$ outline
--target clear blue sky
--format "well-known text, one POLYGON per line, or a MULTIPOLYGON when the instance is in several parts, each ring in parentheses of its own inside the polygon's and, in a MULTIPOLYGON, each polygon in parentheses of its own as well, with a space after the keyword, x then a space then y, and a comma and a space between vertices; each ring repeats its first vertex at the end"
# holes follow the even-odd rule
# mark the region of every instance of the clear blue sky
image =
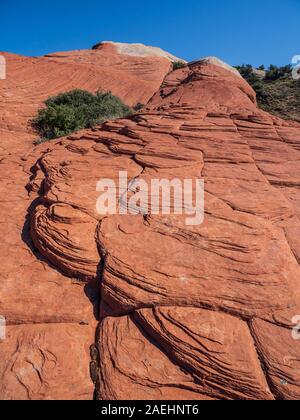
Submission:
POLYGON ((190 60, 209 55, 215 55, 233 65, 245 63, 256 65, 273 63, 279 65, 290 63, 293 55, 300 54, 300 38, 299 34, 300 16, 300 0, 172 0, 151 0, 147 3, 140 0, 109 1, 95 0, 0 0, 1 31, 0 40, 0 51, 7 51, 27 55, 42 55, 50 52, 89 48, 96 43, 103 40, 110 40, 124 42, 139 42, 160 47, 180 57, 190 60))

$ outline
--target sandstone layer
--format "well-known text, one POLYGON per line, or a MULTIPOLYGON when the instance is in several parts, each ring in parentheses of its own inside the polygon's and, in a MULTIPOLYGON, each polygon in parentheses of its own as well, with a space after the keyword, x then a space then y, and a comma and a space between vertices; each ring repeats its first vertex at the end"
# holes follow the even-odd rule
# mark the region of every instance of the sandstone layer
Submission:
MULTIPOLYGON (((87 284, 80 281, 80 276, 67 277, 35 248, 29 233, 31 207, 35 208, 35 194, 28 185, 32 177, 36 178, 35 163, 48 148, 34 148, 32 142, 38 136, 33 131, 30 122, 45 99, 52 95, 76 88, 86 89, 90 91, 108 90, 119 96, 131 106, 139 102, 146 103, 157 90, 166 74, 170 71, 170 60, 153 54, 149 57, 128 56, 118 52, 114 45, 104 45, 97 51, 90 50, 51 55, 38 58, 23 57, 5 53, 7 78, 0 81, 0 171, 0 209, 1 249, 0 316, 5 318, 7 340, 0 343, 1 362, 0 371, 1 384, 0 399, 93 399, 94 386, 91 376, 95 377, 95 350, 91 359, 89 348, 95 341, 100 291, 92 281, 87 284)), ((84 248, 76 249, 76 241, 60 238, 63 243, 71 247, 70 253, 74 258, 74 270, 88 262, 80 256, 81 264, 75 261, 84 248)), ((99 256, 94 242, 95 261, 84 269, 84 279, 94 278, 99 262, 99 256)), ((70 225, 70 216, 58 207, 53 214, 61 223, 70 225)), ((84 230, 89 226, 91 236, 87 242, 93 243, 92 224, 83 214, 79 221, 75 214, 75 220, 84 223, 84 230)), ((56 247, 58 238, 54 235, 51 240, 45 243, 45 250, 52 247, 52 255, 57 254, 56 247)), ((77 230, 80 242, 82 235, 79 224, 77 230)), ((38 228, 43 231, 43 223, 38 228)))
POLYGON ((166 54, 158 54, 154 51, 146 55, 130 54, 111 43, 102 43, 98 50, 82 50, 49 54, 43 57, 26 57, 6 53, 2 54, 6 60, 6 67, 7 79, 0 82, 0 135, 4 138, 11 132, 28 132, 32 134, 32 129, 29 121, 36 115, 37 111, 48 97, 75 89, 83 89, 93 92, 100 91, 109 91, 118 96, 129 106, 134 106, 139 103, 144 104, 157 92, 164 78, 171 68, 171 55, 166 54))
POLYGON ((205 60, 171 73, 143 111, 129 118, 112 122, 30 150, 21 159, 8 155, 2 159, 1 196, 1 228, 5 229, 1 250, 4 265, 1 275, 0 313, 7 317, 9 338, 0 347, 2 354, 0 399, 93 398, 93 389, 97 399, 150 399, 251 400, 298 399, 300 395, 300 344, 292 336, 293 318, 300 313, 299 263, 300 259, 300 125, 280 120, 261 111, 256 106, 255 93, 245 81, 227 69, 205 60), (96 209, 97 198, 96 183, 103 178, 117 179, 120 171, 127 171, 129 179, 205 179, 205 222, 198 226, 187 226, 183 215, 99 215, 96 209), (90 363, 94 387, 89 383, 87 369, 90 363), (72 352, 64 356, 64 349, 71 346, 72 352), (87 348, 94 343, 91 357, 87 348), (23 243, 18 235, 23 227, 23 243))

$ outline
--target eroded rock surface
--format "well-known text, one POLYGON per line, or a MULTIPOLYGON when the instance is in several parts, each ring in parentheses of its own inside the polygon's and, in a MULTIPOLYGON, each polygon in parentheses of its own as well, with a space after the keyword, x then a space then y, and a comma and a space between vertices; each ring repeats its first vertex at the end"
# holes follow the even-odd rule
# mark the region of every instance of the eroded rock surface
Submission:
POLYGON ((145 105, 159 88, 164 78, 171 68, 170 58, 166 52, 164 56, 150 53, 146 56, 130 55, 113 44, 104 44, 96 50, 82 50, 50 54, 43 57, 27 57, 4 53, 6 61, 7 79, 0 82, 0 134, 5 138, 9 132, 32 132, 29 122, 35 115, 46 99, 59 93, 69 91, 73 89, 85 89, 93 93, 99 90, 109 91, 118 96, 129 106, 134 106, 140 103, 145 105))
POLYGON ((94 327, 69 324, 50 324, 48 325, 33 325, 11 326, 7 328, 7 338, 1 345, 0 378, 0 391, 1 399, 10 400, 57 400, 61 399, 70 400, 91 400, 93 395, 93 385, 90 379, 89 370, 89 363, 83 365, 82 361, 89 352, 89 345, 94 339, 94 327))
MULTIPOLYGON (((41 324, 47 322, 34 304, 40 297, 50 320, 57 322, 51 302, 59 305, 63 298, 66 306, 60 309, 61 333, 85 317, 86 331, 94 325, 91 303, 84 302, 82 286, 75 285, 71 278, 80 279, 97 294, 102 294, 99 304, 100 320, 96 341, 98 351, 96 371, 96 397, 102 399, 298 399, 300 390, 300 343, 292 337, 293 318, 300 313, 299 255, 300 167, 300 125, 284 122, 257 109, 254 92, 244 80, 221 66, 202 61, 171 73, 144 110, 131 118, 107 123, 101 126, 37 148, 28 154, 19 169, 22 182, 31 174, 27 188, 29 193, 16 200, 18 206, 29 207, 28 222, 34 247, 23 264, 43 266, 46 276, 39 281, 28 280, 25 291, 34 303, 24 310, 24 319, 39 317, 41 324), (187 226, 183 215, 98 215, 96 183, 103 178, 117 180, 120 171, 128 171, 128 179, 177 178, 183 180, 201 178, 205 181, 205 222, 198 226, 187 226), (78 293, 78 298, 70 298, 71 292, 78 293), (58 293, 64 283, 63 296, 58 293), (35 166, 29 168, 36 156, 35 166), (49 280, 50 273, 56 280, 49 280)), ((6 297, 0 303, 1 312, 10 311, 11 323, 22 322, 22 296, 13 295, 16 310, 6 297)), ((1 397, 14 398, 9 374, 5 378, 1 397)), ((72 377, 67 377, 61 385, 75 383, 74 399, 77 394, 77 366, 72 377)), ((76 340, 75 351, 71 363, 75 365, 82 350, 81 340, 76 340)), ((8 278, 0 284, 11 290, 13 281, 8 278)), ((87 367, 89 354, 85 351, 80 363, 87 367)), ((33 398, 47 395, 34 388, 33 398)), ((9 371, 10 355, 1 371, 9 371)), ((56 393, 49 390, 48 397, 57 398, 56 393)), ((12 227, 17 223, 12 214, 12 227)), ((15 248, 21 245, 15 238, 15 248)), ((8 267, 8 277, 14 270, 8 267)), ((60 348, 55 356, 60 360, 60 348)))

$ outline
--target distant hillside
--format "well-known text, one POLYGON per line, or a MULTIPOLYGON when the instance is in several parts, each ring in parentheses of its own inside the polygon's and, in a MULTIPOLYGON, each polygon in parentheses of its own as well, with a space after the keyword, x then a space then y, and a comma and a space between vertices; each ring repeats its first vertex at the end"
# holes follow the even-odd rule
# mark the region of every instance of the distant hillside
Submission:
POLYGON ((243 77, 247 80, 257 93, 257 98, 260 108, 281 118, 293 120, 300 122, 300 80, 293 80, 291 72, 292 72, 292 66, 277 67, 272 65, 266 70, 263 65, 258 69, 253 68, 251 65, 243 65, 237 67, 243 77))

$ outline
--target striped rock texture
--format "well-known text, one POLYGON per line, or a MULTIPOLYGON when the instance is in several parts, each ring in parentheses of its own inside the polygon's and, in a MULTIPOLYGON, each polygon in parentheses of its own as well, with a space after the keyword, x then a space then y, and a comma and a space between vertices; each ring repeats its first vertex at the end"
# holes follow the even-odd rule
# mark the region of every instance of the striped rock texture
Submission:
MULTIPOLYGON (((1 246, 2 264, 0 288, 0 312, 8 319, 7 340, 0 342, 0 399, 114 399, 235 400, 300 399, 300 342, 293 338, 294 317, 300 314, 300 192, 300 125, 284 121, 263 112, 257 108, 254 92, 244 80, 214 61, 203 60, 168 74, 161 87, 141 112, 127 119, 120 120, 24 151, 22 155, 8 154, 1 160, 1 228, 3 232, 1 246), (184 215, 98 215, 96 183, 103 178, 117 179, 120 171, 127 171, 129 179, 205 179, 205 215, 203 225, 187 227, 184 215)), ((61 59, 58 54, 51 58, 58 66, 75 59, 67 55, 61 59)))

